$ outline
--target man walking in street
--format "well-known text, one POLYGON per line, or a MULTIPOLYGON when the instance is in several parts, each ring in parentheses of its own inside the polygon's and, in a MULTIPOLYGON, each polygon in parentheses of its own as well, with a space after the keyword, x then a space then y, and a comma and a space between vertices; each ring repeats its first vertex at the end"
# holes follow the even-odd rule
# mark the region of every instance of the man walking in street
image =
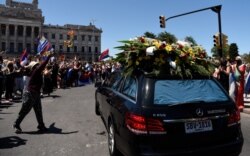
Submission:
POLYGON ((23 95, 22 107, 16 120, 14 123, 13 128, 14 128, 16 133, 21 133, 22 131, 21 127, 20 126, 21 123, 25 117, 30 111, 33 108, 35 112, 36 117, 38 124, 38 126, 37 127, 40 132, 44 132, 48 130, 47 129, 44 124, 43 120, 42 109, 41 103, 40 92, 43 82, 43 77, 42 73, 50 59, 50 58, 52 55, 52 53, 49 53, 49 54, 45 60, 40 64, 38 62, 32 61, 31 61, 27 67, 28 68, 30 69, 30 79, 29 81, 27 90, 23 95))

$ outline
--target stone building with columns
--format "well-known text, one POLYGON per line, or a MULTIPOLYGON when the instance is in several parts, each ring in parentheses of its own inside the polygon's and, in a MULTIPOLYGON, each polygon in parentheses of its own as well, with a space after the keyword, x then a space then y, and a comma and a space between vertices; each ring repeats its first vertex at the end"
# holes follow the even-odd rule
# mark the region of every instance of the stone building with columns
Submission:
POLYGON ((91 23, 86 26, 82 25, 78 25, 66 24, 62 26, 56 25, 44 24, 44 18, 42 14, 42 10, 38 8, 38 0, 32 0, 32 3, 28 3, 10 0, 6 0, 6 4, 0 4, 0 51, 4 52, 4 55, 9 56, 20 56, 22 52, 26 47, 29 53, 35 55, 37 52, 38 39, 37 41, 38 36, 44 35, 48 40, 52 46, 55 50, 56 54, 63 55, 67 57, 72 58, 76 56, 81 59, 87 61, 97 61, 101 50, 101 36, 102 30, 97 28, 91 23), (69 39, 69 35, 66 33, 71 30, 74 30, 74 46, 70 48, 63 45, 64 41, 69 39))

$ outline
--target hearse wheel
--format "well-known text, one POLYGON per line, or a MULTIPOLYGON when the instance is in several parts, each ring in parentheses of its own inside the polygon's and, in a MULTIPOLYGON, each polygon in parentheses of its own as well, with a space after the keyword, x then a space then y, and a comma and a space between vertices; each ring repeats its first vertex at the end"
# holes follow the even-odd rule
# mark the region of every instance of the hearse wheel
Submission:
POLYGON ((109 123, 108 132, 108 144, 110 156, 118 156, 119 154, 119 153, 116 147, 115 134, 115 132, 114 127, 112 122, 109 123))
POLYGON ((95 104, 95 111, 96 115, 100 115, 99 103, 96 101, 95 104))

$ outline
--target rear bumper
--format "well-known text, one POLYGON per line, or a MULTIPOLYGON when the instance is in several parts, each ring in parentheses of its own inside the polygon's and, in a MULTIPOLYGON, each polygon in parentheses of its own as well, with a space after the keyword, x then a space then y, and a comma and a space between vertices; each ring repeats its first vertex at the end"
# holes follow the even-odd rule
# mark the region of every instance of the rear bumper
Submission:
POLYGON ((204 147, 189 149, 175 149, 173 150, 169 149, 158 151, 149 150, 144 147, 145 148, 140 148, 140 152, 136 155, 147 156, 214 156, 236 156, 240 154, 242 150, 243 143, 243 139, 239 139, 239 140, 225 144, 216 145, 212 146, 204 147))
POLYGON ((238 156, 241 152, 244 140, 243 141, 243 138, 238 139, 231 142, 222 144, 210 145, 210 146, 186 148, 176 148, 172 149, 167 147, 165 148, 155 148, 152 146, 157 146, 157 140, 155 140, 154 145, 136 144, 132 144, 128 145, 128 149, 123 152, 127 152, 122 154, 129 156, 238 156))

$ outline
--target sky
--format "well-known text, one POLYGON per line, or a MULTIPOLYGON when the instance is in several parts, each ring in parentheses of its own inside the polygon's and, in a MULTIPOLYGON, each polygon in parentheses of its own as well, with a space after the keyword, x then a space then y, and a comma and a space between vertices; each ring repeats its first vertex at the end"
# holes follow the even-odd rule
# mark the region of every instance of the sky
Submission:
MULTIPOLYGON (((89 25, 90 22, 103 31, 101 35, 101 52, 107 49, 109 49, 111 57, 120 52, 116 47, 122 45, 119 41, 141 36, 146 32, 151 32, 157 35, 162 32, 165 31, 176 36, 178 40, 183 40, 187 36, 193 37, 196 42, 204 48, 205 48, 209 56, 211 56, 210 52, 213 46, 213 35, 219 32, 218 23, 218 14, 210 10, 203 11, 171 19, 166 22, 166 28, 164 29, 160 28, 159 16, 163 14, 167 18, 173 16, 201 9, 219 5, 222 5, 221 14, 222 33, 228 35, 228 44, 236 43, 240 54, 249 53, 250 51, 250 0, 157 0, 151 1, 153 0, 38 0, 39 2, 38 6, 42 11, 43 15, 45 18, 45 24, 60 25, 70 24, 83 25, 89 25)), ((14 0, 16 1, 32 3, 32 0, 14 0)), ((0 4, 5 4, 5 0, 0 0, 0 4)))

